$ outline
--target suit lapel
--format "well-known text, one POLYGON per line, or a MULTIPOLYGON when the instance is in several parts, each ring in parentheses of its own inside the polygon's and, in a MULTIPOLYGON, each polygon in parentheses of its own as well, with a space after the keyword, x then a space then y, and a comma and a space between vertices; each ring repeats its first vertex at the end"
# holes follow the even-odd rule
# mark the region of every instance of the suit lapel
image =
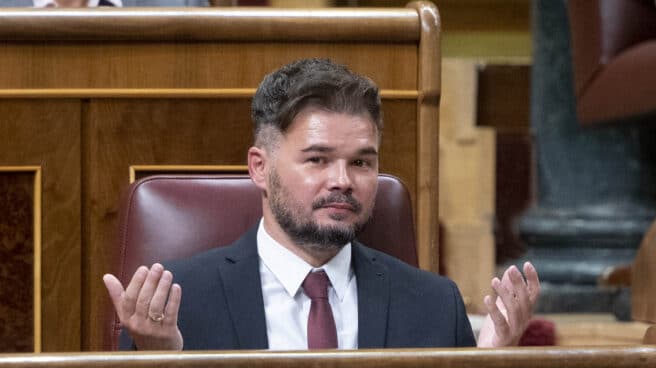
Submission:
POLYGON ((360 244, 354 241, 353 246, 353 266, 357 281, 358 299, 358 348, 381 348, 385 347, 388 316, 390 287, 389 274, 387 267, 377 261, 374 255, 360 244))
POLYGON ((259 269, 259 257, 257 251, 257 226, 255 226, 242 237, 234 243, 224 260, 224 264, 220 268, 220 272, 229 310, 241 349, 268 349, 268 343, 266 329, 266 325, 259 269))

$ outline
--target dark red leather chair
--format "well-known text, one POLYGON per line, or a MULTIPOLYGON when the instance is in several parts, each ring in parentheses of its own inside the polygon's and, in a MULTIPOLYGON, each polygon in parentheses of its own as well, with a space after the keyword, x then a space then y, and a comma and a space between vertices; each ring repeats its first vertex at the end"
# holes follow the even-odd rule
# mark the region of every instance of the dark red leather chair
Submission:
MULTIPOLYGON (((258 221, 262 215, 260 191, 247 176, 187 175, 167 175, 148 177, 131 184, 123 198, 118 243, 120 253, 113 271, 125 286, 138 266, 185 257, 214 247, 226 245, 235 240, 258 221)), ((414 266, 418 264, 416 249, 412 207, 408 191, 398 178, 387 175, 379 175, 378 192, 372 218, 359 239, 414 266)), ((105 347, 112 350, 116 349, 120 326, 110 306, 107 313, 105 347)))
POLYGON ((606 122, 628 117, 639 116, 656 112, 656 75, 654 71, 656 63, 656 3, 652 0, 569 0, 568 5, 572 44, 572 52, 578 119, 583 124, 606 122))

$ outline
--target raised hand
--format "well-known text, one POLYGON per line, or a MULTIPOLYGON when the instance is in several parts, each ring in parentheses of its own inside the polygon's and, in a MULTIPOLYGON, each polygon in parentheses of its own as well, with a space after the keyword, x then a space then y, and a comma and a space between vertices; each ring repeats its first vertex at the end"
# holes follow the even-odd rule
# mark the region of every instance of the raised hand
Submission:
POLYGON ((129 332, 138 350, 182 350, 183 344, 183 338, 177 326, 177 319, 181 296, 181 286, 173 283, 173 275, 160 264, 156 263, 149 269, 145 266, 140 266, 136 271, 126 289, 114 275, 107 274, 102 277, 122 326, 129 332))
POLYGON ((490 295, 485 296, 484 300, 488 313, 480 332, 478 342, 478 347, 500 347, 517 345, 532 316, 534 307, 540 292, 540 284, 537 272, 531 262, 526 262, 523 267, 526 281, 516 266, 510 266, 504 273, 501 280, 495 277, 491 284, 497 295, 496 300, 490 295))

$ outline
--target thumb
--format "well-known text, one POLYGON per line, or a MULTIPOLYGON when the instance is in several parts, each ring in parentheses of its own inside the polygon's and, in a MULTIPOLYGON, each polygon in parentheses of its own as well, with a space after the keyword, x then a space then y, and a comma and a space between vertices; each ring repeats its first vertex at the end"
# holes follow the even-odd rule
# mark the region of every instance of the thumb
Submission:
POLYGON ((121 309, 122 296, 124 292, 124 289, 121 283, 114 275, 110 274, 105 274, 103 277, 103 281, 117 313, 120 315, 121 309))

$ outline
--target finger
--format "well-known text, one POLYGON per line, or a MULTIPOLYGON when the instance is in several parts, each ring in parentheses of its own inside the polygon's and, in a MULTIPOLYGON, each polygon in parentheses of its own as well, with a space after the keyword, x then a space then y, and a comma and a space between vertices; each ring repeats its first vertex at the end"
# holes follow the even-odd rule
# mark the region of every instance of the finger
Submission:
POLYGON ((151 300, 152 299, 160 279, 163 272, 163 266, 158 263, 154 263, 148 273, 146 279, 138 295, 136 304, 135 315, 145 318, 147 317, 151 300))
POLYGON ((540 293, 541 288, 538 274, 536 268, 529 262, 524 263, 524 272, 526 276, 529 293, 529 297, 532 306, 534 306, 540 293))
POLYGON ((121 283, 114 275, 110 274, 104 274, 103 277, 103 281, 112 302, 115 310, 120 319, 123 319, 121 314, 122 310, 121 305, 123 298, 124 289, 121 283))
POLYGON ((499 338, 503 340, 507 339, 509 334, 510 328, 505 317, 499 309, 491 296, 487 295, 484 299, 484 303, 491 319, 493 323, 496 334, 499 338))
MULTIPOLYGON (((509 290, 510 289, 512 289, 512 282, 510 279, 510 271, 512 267, 513 266, 511 266, 506 269, 505 269, 503 274, 500 280, 500 284, 505 288, 509 290)), ((497 292, 497 299, 496 297, 497 306, 502 310, 500 311, 505 312, 505 306, 500 295, 497 292)), ((494 286, 494 279, 492 280, 493 284, 494 286)))
POLYGON ((178 313, 181 301, 181 286, 178 284, 173 284, 171 288, 169 297, 168 302, 166 306, 164 314, 165 314, 164 323, 170 325, 177 325, 178 313))
POLYGON ((492 280, 492 286, 498 295, 499 296, 497 302, 499 302, 499 298, 502 305, 501 307, 497 306, 499 308, 503 308, 506 312, 506 318, 508 323, 512 326, 517 323, 517 301, 514 297, 512 291, 507 288, 497 277, 492 280))
POLYGON ((527 287, 523 277, 517 268, 513 267, 510 271, 510 275, 513 285, 512 293, 514 298, 516 308, 513 312, 513 314, 508 316, 512 326, 522 327, 527 321, 532 310, 532 306, 530 302, 527 287))
POLYGON ((162 274, 152 298, 149 305, 149 314, 156 315, 163 315, 166 303, 171 287, 173 277, 170 271, 165 270, 162 274))
POLYGON ((501 283, 504 284, 509 284, 510 282, 509 273, 512 266, 510 266, 504 270, 504 272, 501 278, 501 283))
POLYGON ((137 300, 140 291, 148 275, 148 268, 144 266, 140 266, 135 272, 130 282, 126 288, 121 308, 123 313, 125 317, 129 317, 135 313, 137 300))
POLYGON ((509 272, 512 283, 512 287, 511 291, 513 295, 518 301, 520 305, 523 305, 529 303, 529 299, 528 294, 527 285, 523 277, 518 269, 514 265, 509 272))

